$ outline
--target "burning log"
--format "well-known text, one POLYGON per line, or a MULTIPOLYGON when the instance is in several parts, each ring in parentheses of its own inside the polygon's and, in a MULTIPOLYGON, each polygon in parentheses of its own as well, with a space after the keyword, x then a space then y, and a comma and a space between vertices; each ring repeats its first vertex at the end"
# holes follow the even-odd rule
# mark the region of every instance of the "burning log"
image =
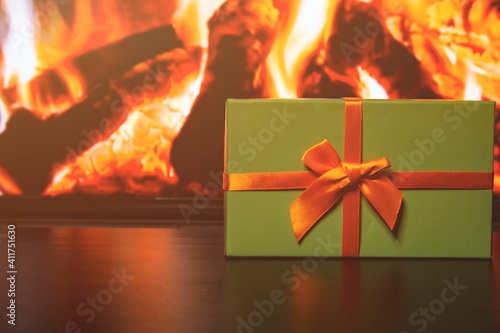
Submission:
POLYGON ((78 72, 87 86, 92 87, 107 79, 116 77, 129 70, 136 65, 152 58, 157 55, 163 54, 177 48, 183 47, 182 41, 178 38, 176 33, 172 26, 167 25, 136 34, 102 48, 85 53, 69 61, 71 66, 78 72))
POLYGON ((406 47, 390 37, 387 41, 386 48, 386 52, 374 56, 367 67, 368 72, 373 76, 377 78, 380 83, 386 90, 390 98, 405 99, 409 98, 420 99, 442 99, 445 97, 439 93, 437 85, 429 73, 422 67, 420 63, 410 51, 406 47))
POLYGON ((303 98, 331 98, 354 97, 358 97, 356 83, 352 77, 347 75, 341 75, 330 70, 321 62, 322 56, 316 54, 311 57, 311 60, 305 69, 302 78, 299 83, 297 95, 303 98))
POLYGON ((60 163, 69 162, 88 149, 97 141, 110 134, 126 116, 125 109, 118 112, 109 106, 116 100, 120 100, 120 96, 108 86, 103 86, 95 90, 91 96, 84 101, 75 105, 63 114, 42 120, 26 109, 17 110, 11 117, 6 129, 0 136, 0 164, 16 182, 25 194, 40 194, 50 182, 53 171, 60 163))
POLYGON ((357 85, 352 81, 359 79, 357 68, 363 68, 381 84, 390 98, 407 98, 438 99, 443 98, 430 74, 408 48, 394 38, 388 30, 380 11, 372 3, 343 1, 339 6, 336 13, 332 30, 325 52, 325 59, 317 66, 318 57, 313 57, 304 75, 304 84, 299 89, 299 96, 306 97, 340 97, 343 93, 350 95, 359 93, 352 88, 357 85))
POLYGON ((342 64, 348 67, 359 65, 367 70, 386 90, 390 98, 438 98, 443 98, 431 76, 408 48, 393 38, 387 28, 381 13, 373 4, 357 2, 348 4, 344 0, 344 5, 340 6, 334 21, 333 33, 329 41, 329 62, 331 67, 335 68, 342 64))
POLYGON ((50 116, 43 120, 27 109, 19 109, 13 113, 4 132, 0 134, 0 164, 25 194, 41 194, 51 181, 54 174, 61 166, 69 164, 94 145, 109 137, 126 120, 129 113, 134 107, 143 103, 145 99, 163 95, 171 88, 170 73, 191 63, 199 63, 201 53, 199 49, 194 49, 188 52, 180 48, 134 67, 134 71, 127 73, 121 78, 102 85, 93 90, 85 100, 74 105, 62 114, 50 116))
POLYGON ((194 182, 206 183, 215 181, 211 175, 220 173, 223 169, 224 121, 225 101, 229 98, 254 98, 265 97, 264 76, 265 61, 270 50, 273 42, 278 13, 271 0, 248 1, 236 0, 229 0, 218 9, 209 21, 209 43, 207 67, 201 91, 178 137, 174 140, 171 153, 171 161, 181 181, 185 183, 194 182))
POLYGON ((126 193, 138 195, 172 195, 173 184, 177 182, 177 177, 169 162, 171 143, 191 106, 199 87, 197 80, 200 74, 202 50, 198 48, 189 51, 178 49, 150 62, 152 67, 144 63, 136 66, 130 76, 122 78, 121 83, 128 87, 134 86, 123 99, 123 107, 131 107, 132 111, 128 116, 126 121, 111 137, 96 144, 72 163, 59 170, 44 194, 55 195, 66 192, 103 194, 126 193), (145 81, 146 76, 136 74, 150 72, 153 68, 159 73, 157 80, 150 80, 145 81), (152 90, 155 81, 159 89, 152 90))
MULTIPOLYGON (((29 104, 34 111, 45 114, 42 109, 55 106, 62 106, 63 110, 74 102, 75 95, 90 91, 97 85, 109 79, 118 77, 139 63, 184 45, 178 37, 172 26, 168 25, 156 28, 132 35, 121 40, 98 49, 92 50, 67 60, 53 68, 47 70, 27 83, 27 90, 32 99, 29 104)), ((11 105, 16 101, 11 89, 5 94, 9 97, 11 105)))
POLYGON ((138 64, 131 71, 127 72, 118 79, 114 81, 119 90, 128 92, 128 106, 132 107, 143 104, 145 99, 150 99, 159 98, 166 95, 174 85, 192 73, 199 70, 202 57, 202 49, 198 47, 193 47, 188 49, 178 48, 149 60, 138 64))

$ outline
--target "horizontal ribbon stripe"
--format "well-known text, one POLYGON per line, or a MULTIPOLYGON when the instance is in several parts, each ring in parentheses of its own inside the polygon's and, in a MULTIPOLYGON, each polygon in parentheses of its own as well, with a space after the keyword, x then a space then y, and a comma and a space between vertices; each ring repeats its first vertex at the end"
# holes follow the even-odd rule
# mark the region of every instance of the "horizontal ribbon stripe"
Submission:
MULTIPOLYGON (((423 172, 383 172, 394 184, 399 189, 493 189, 493 172, 457 172, 425 171, 423 172)), ((308 171, 300 172, 249 173, 224 174, 223 190, 232 191, 279 190, 296 189, 304 189, 310 186, 320 175, 314 172, 308 171)))
POLYGON ((223 189, 230 191, 244 191, 269 190, 305 189, 317 179, 318 175, 313 172, 304 171, 306 172, 287 172, 265 173, 244 173, 224 174, 223 179, 223 189))
POLYGON ((393 182, 395 186, 401 189, 493 189, 494 172, 451 172, 447 171, 441 172, 423 171, 425 172, 389 172, 385 175, 393 182))

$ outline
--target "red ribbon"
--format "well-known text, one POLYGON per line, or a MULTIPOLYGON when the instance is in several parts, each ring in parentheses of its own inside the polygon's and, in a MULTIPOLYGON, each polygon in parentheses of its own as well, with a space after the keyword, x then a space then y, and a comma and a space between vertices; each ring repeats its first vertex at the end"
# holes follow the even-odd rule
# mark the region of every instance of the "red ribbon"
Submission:
POLYGON ((339 199, 343 197, 343 217, 342 256, 351 257, 359 257, 360 231, 360 196, 362 192, 391 230, 394 228, 402 201, 402 195, 398 189, 491 189, 493 185, 493 173, 489 172, 382 172, 383 169, 390 167, 390 163, 385 157, 361 164, 362 130, 362 101, 356 98, 344 98, 346 102, 345 127, 344 162, 342 162, 334 148, 325 140, 306 151, 302 159, 312 171, 300 172, 255 173, 237 174, 224 174, 224 189, 229 191, 256 190, 306 189, 290 207, 291 220, 296 239, 299 243, 303 238, 339 199))

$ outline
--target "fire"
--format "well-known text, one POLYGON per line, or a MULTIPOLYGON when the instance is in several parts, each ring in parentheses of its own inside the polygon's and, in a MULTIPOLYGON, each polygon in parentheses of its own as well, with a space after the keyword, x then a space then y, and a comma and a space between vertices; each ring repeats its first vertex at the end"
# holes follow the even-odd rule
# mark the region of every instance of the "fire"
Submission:
POLYGON ((182 38, 185 44, 190 46, 195 45, 208 49, 208 31, 207 22, 216 10, 218 8, 226 1, 224 0, 210 0, 206 1, 198 0, 176 0, 177 9, 172 18, 172 22, 178 33, 182 38))
MULTIPOLYGON (((209 82, 206 73, 209 46, 214 49, 224 46, 210 44, 208 22, 215 15, 222 15, 217 21, 218 38, 238 38, 237 34, 258 35, 258 24, 238 25, 217 11, 225 5, 225 13, 239 12, 243 20, 264 20, 270 8, 279 13, 278 23, 267 22, 265 53, 256 45, 246 45, 250 49, 267 56, 264 69, 259 65, 254 80, 263 79, 261 97, 298 98, 305 73, 314 93, 327 94, 337 89, 368 98, 411 98, 412 88, 401 93, 405 85, 415 83, 413 77, 400 78, 422 70, 425 79, 421 86, 444 98, 500 101, 499 13, 485 2, 415 0, 398 2, 398 6, 393 6, 393 1, 261 0, 255 2, 236 0, 117 1, 113 0, 100 1, 74 0, 74 17, 70 20, 63 14, 67 9, 64 2, 34 2, 30 0, 0 0, 2 14, 8 18, 1 42, 0 135, 4 131, 8 120, 18 108, 26 108, 43 119, 66 112, 73 106, 89 97, 96 85, 109 80, 112 88, 124 99, 133 101, 127 104, 127 114, 113 133, 92 144, 90 148, 56 170, 45 194, 52 195, 70 192, 152 194, 164 193, 175 186, 178 179, 169 161, 171 145, 188 117, 204 83, 209 82), (117 73, 93 83, 78 65, 80 57, 132 36, 171 24, 183 45, 174 50, 138 62, 117 73), (364 22, 354 26, 366 32, 365 21, 379 22, 383 28, 364 46, 355 48, 360 63, 348 64, 332 43, 355 33, 341 28, 339 22, 348 22, 353 16, 364 22), (165 90, 134 98, 134 90, 145 90, 140 83, 131 89, 120 82, 141 75, 149 65, 166 63, 165 90), (415 59, 413 72, 396 62, 388 75, 386 67, 393 64, 382 57, 388 41, 415 59), (379 14, 374 18, 370 17, 374 12, 379 14)), ((254 88, 259 85, 241 78, 245 87, 254 88)), ((250 63, 256 54, 249 52, 244 55, 250 63)), ((500 153, 497 147, 494 154, 498 160, 500 153)), ((211 52, 210 57, 217 57, 217 52, 211 52)), ((3 193, 9 192, 6 188, 0 188, 3 193)))
POLYGON ((15 107, 25 107, 43 118, 63 112, 86 96, 88 88, 73 63, 73 58, 90 50, 94 50, 122 39, 132 34, 168 23, 167 6, 159 1, 153 6, 144 4, 140 9, 151 18, 148 22, 126 19, 125 15, 132 18, 134 14, 126 11, 135 11, 134 4, 122 5, 115 1, 106 1, 94 2, 86 0, 73 0, 75 14, 72 22, 62 16, 62 12, 67 10, 68 2, 59 1, 37 2, 35 8, 31 0, 3 0, 5 14, 8 19, 8 33, 2 44, 4 63, 3 87, 16 91, 15 107))
MULTIPOLYGON (((267 64, 267 68, 270 74, 269 93, 271 97, 292 98, 297 97, 297 90, 299 78, 308 58, 311 54, 318 46, 326 41, 336 5, 336 1, 323 0, 301 0, 295 6, 297 7, 294 13, 282 17, 274 46, 268 57, 267 64)), ((293 5, 289 5, 288 10, 293 11, 293 5)))
POLYGON ((19 189, 15 182, 11 179, 9 175, 0 167, 0 196, 5 195, 3 194, 17 195, 21 195, 22 193, 21 189, 19 189))
POLYGON ((127 119, 120 128, 107 139, 98 143, 79 157, 71 164, 66 166, 57 172, 52 183, 45 193, 53 195, 73 190, 77 187, 88 191, 96 190, 100 193, 114 193, 120 191, 131 193, 152 194, 162 190, 151 186, 151 182, 140 180, 144 178, 158 179, 173 185, 178 179, 168 162, 171 143, 185 119, 200 88, 200 66, 190 74, 181 72, 182 78, 172 78, 175 89, 167 95, 145 100, 142 104, 132 109, 127 119), (113 183, 116 178, 121 179, 129 179, 127 186, 113 183), (107 184, 100 188, 99 184, 107 184), (134 182, 136 178, 138 183, 134 182))
MULTIPOLYGON (((211 16, 215 11, 225 0, 200 1, 201 0, 177 0, 177 9, 172 18, 172 22, 185 44, 191 46, 201 46, 203 49, 199 73, 196 79, 191 82, 186 89, 185 93, 175 97, 171 103, 174 109, 181 111, 184 118, 177 122, 175 129, 176 132, 180 131, 183 124, 190 112, 193 104, 200 91, 207 63, 208 35, 207 23, 211 16)), ((169 173, 170 177, 174 178, 174 173, 172 168, 169 173)))
POLYGON ((470 85, 466 87, 468 81, 473 82, 477 81, 482 90, 487 90, 489 98, 496 100, 500 99, 500 91, 491 79, 498 80, 500 73, 498 47, 498 41, 500 37, 498 26, 499 13, 486 2, 478 1, 471 2, 419 1, 412 2, 406 1, 406 10, 391 16, 390 20, 401 23, 401 18, 407 21, 398 27, 394 24, 388 26, 394 37, 415 50, 415 54, 425 67, 434 73, 434 78, 444 96, 456 99, 469 98, 464 96, 464 90, 469 90, 465 95, 477 100, 482 97, 483 91, 478 91, 471 97, 470 85))
POLYGON ((467 70, 465 78, 464 77, 465 85, 464 90, 463 99, 468 100, 481 100, 482 96, 482 87, 479 83, 477 79, 477 75, 475 71, 471 68, 467 70))
POLYGON ((25 84, 31 79, 39 73, 38 68, 39 64, 36 51, 35 32, 30 24, 31 20, 35 14, 32 3, 28 1, 10 0, 4 0, 3 6, 5 11, 5 15, 9 18, 7 33, 2 43, 3 67, 3 86, 4 88, 20 84, 25 84))
POLYGON ((374 78, 369 75, 367 71, 358 66, 357 68, 359 75, 359 79, 360 83, 359 88, 359 94, 361 98, 366 99, 387 99, 389 98, 385 90, 374 78))
POLYGON ((7 122, 10 117, 10 114, 8 105, 4 98, 0 94, 0 134, 5 130, 7 122))
MULTIPOLYGON (((185 73, 173 78, 172 86, 174 91, 165 96, 158 96, 152 99, 145 99, 143 103, 132 110, 127 120, 109 139, 98 143, 82 155, 72 164, 63 168, 57 172, 52 183, 46 190, 46 194, 53 195, 70 191, 81 184, 95 184, 109 182, 109 177, 114 178, 117 174, 126 179, 134 178, 153 177, 174 185, 178 181, 174 171, 168 162, 171 143, 181 128, 190 111, 195 100, 199 93, 203 79, 207 60, 208 32, 206 25, 199 22, 207 22, 211 15, 223 1, 219 0, 210 2, 180 0, 178 10, 174 13, 172 21, 187 45, 203 47, 201 58, 196 71, 185 73)), ((111 181, 105 188, 99 188, 100 193, 105 192, 111 193, 121 190, 126 192, 148 194, 158 192, 158 188, 150 188, 150 183, 139 185, 129 181, 127 188, 113 186, 111 181)))

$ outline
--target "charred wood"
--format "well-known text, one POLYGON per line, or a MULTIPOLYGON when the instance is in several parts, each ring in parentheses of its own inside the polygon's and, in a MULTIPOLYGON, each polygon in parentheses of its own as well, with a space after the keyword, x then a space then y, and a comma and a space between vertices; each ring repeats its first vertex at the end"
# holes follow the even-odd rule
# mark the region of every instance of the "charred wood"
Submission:
POLYGON ((89 87, 98 84, 107 79, 116 77, 129 70, 137 64, 152 58, 157 55, 163 54, 172 50, 183 46, 182 41, 178 38, 176 33, 172 26, 167 25, 136 34, 102 48, 88 52, 76 57, 70 61, 71 66, 75 68, 89 87))
MULTIPOLYGON (((42 106, 63 100, 71 99, 71 90, 67 82, 67 73, 81 82, 83 91, 92 91, 93 88, 109 79, 117 78, 137 64, 174 49, 184 46, 172 26, 166 25, 129 36, 121 40, 98 49, 92 50, 67 60, 51 69, 47 69, 29 82, 27 89, 36 101, 35 105, 42 106)), ((16 102, 15 97, 17 97, 7 90, 6 95, 12 105, 16 102)))
POLYGON ((382 85, 387 92, 390 98, 408 98, 439 99, 444 97, 438 92, 438 87, 431 75, 414 55, 410 49, 392 37, 378 8, 371 3, 343 1, 339 6, 337 11, 326 51, 325 66, 331 71, 341 76, 356 76, 355 70, 358 65, 364 69, 382 85))
POLYGON ((132 71, 115 80, 110 81, 95 88, 84 101, 76 104, 61 114, 41 119, 28 109, 18 109, 11 115, 4 132, 0 134, 0 165, 21 190, 25 194, 39 194, 44 191, 59 168, 72 162, 95 144, 109 137, 127 118, 129 112, 147 98, 166 94, 171 86, 170 74, 184 66, 198 66, 201 55, 200 49, 194 49, 189 52, 182 49, 177 49, 136 66, 132 71))
POLYGON ((114 100, 119 100, 120 96, 108 86, 102 86, 84 101, 75 105, 65 113, 42 120, 26 109, 17 110, 10 119, 5 130, 0 136, 0 164, 22 190, 24 194, 41 194, 51 180, 53 172, 63 163, 72 161, 93 145, 92 141, 101 139, 111 133, 126 116, 125 109, 115 113, 110 106, 114 100))
POLYGON ((299 83, 297 95, 302 98, 331 98, 354 97, 358 97, 356 86, 356 83, 353 78, 345 74, 335 73, 321 63, 318 63, 319 55, 315 54, 311 58, 299 83))
POLYGON ((203 184, 216 181, 213 175, 219 175, 223 169, 224 129, 225 102, 229 98, 254 98, 265 97, 264 82, 264 72, 265 61, 270 51, 274 37, 278 14, 270 0, 249 1, 231 0, 224 3, 215 13, 209 22, 209 39, 208 60, 205 75, 200 94, 195 102, 190 114, 180 133, 173 143, 171 154, 171 162, 182 183, 198 182, 203 184))

